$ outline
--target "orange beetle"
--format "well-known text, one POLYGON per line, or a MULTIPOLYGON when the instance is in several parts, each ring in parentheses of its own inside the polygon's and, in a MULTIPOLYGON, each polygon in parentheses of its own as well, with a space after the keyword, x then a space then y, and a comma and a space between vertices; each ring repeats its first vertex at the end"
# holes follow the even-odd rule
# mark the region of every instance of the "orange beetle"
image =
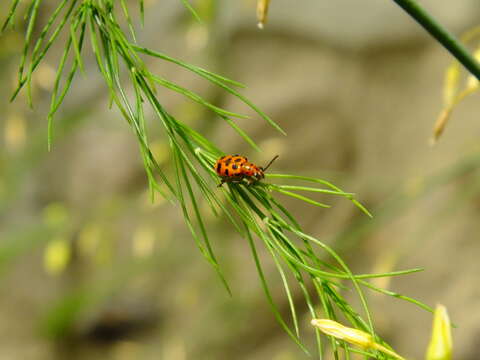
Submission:
POLYGON ((260 167, 248 161, 246 157, 241 156, 237 154, 238 155, 230 155, 224 156, 218 159, 214 167, 217 174, 221 179, 221 183, 217 186, 221 187, 226 182, 242 183, 243 179, 247 179, 249 185, 250 185, 264 178, 264 173, 279 155, 275 156, 265 167, 260 167))

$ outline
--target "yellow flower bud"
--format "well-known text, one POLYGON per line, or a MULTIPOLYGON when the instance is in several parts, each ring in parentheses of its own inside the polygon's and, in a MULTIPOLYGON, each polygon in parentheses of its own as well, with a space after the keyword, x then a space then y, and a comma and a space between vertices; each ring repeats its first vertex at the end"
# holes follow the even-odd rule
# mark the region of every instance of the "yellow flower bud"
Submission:
POLYGON ((336 338, 358 346, 365 350, 374 349, 385 353, 400 360, 403 360, 403 358, 391 350, 375 342, 373 338, 370 334, 358 329, 347 327, 335 321, 328 319, 312 319, 311 324, 327 335, 332 336, 336 338))
POLYGON ((257 3, 257 11, 258 27, 263 30, 264 24, 265 24, 267 19, 268 11, 270 0, 258 0, 257 3))
POLYGON ((58 275, 64 271, 70 261, 71 257, 71 249, 70 244, 67 239, 61 238, 57 238, 50 241, 47 245, 44 254, 44 266, 46 271, 51 275, 58 275))
POLYGON ((450 322, 446 308, 441 305, 437 305, 434 314, 431 340, 427 349, 426 360, 451 360, 452 356, 452 346, 451 327, 450 322))

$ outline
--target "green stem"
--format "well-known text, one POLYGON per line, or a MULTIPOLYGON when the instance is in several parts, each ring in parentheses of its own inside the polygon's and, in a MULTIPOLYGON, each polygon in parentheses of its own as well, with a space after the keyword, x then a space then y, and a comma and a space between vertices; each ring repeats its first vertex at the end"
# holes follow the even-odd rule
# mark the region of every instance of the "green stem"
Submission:
POLYGON ((465 68, 479 80, 480 80, 480 65, 464 46, 451 34, 443 27, 426 11, 414 0, 392 0, 402 8, 449 51, 465 68))

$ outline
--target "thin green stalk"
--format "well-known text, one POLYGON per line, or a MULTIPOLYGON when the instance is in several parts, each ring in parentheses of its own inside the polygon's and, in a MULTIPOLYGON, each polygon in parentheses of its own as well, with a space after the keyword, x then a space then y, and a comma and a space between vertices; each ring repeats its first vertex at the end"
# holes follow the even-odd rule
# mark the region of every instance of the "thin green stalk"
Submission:
POLYGON ((308 351, 298 338, 291 330, 285 322, 282 317, 274 301, 268 286, 258 254, 256 247, 250 232, 250 227, 248 223, 244 223, 245 229, 247 235, 247 239, 254 259, 258 274, 260 278, 265 294, 275 316, 277 320, 288 334, 305 353, 309 355, 308 351))
MULTIPOLYGON (((33 0, 31 4, 28 19, 28 24, 22 56, 20 63, 18 74, 18 81, 20 84, 23 78, 23 74, 26 63, 27 58, 29 49, 31 45, 33 31, 35 24, 39 6, 40 6, 42 0, 33 0)), ((29 107, 32 107, 32 101, 29 95, 28 100, 29 107)))
POLYGON ((15 14, 17 7, 20 1, 21 0, 14 0, 12 3, 9 13, 1 29, 1 32, 4 32, 6 28, 10 25, 11 26, 13 26, 13 22, 14 22, 13 18, 15 14))
POLYGON ((454 35, 449 32, 441 25, 424 9, 414 0, 393 0, 438 41, 474 76, 480 81, 480 65, 476 60, 454 35))

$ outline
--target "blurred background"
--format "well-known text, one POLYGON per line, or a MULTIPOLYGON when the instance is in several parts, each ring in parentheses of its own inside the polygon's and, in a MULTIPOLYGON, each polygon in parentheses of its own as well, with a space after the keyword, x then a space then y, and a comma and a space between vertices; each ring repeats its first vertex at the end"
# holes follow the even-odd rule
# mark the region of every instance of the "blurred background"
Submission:
MULTIPOLYGON (((260 145, 265 152, 256 154, 228 125, 193 103, 162 88, 158 96, 173 114, 217 143, 227 153, 241 153, 262 164, 276 154, 281 154, 272 171, 322 177, 353 193, 375 214, 373 219, 366 218, 349 201, 332 199, 333 209, 318 209, 299 202, 283 200, 308 232, 336 246, 356 274, 421 267, 426 271, 380 283, 385 287, 433 305, 446 304, 454 324, 455 359, 478 360, 478 337, 480 333, 479 242, 480 183, 479 104, 474 94, 456 109, 443 137, 435 147, 428 146, 433 124, 442 107, 443 75, 452 58, 391 1, 326 0, 272 1, 268 23, 263 32, 256 28, 255 1, 192 0, 204 22, 196 22, 178 0, 146 1, 145 29, 139 29, 139 43, 247 84, 243 93, 285 129, 289 136, 283 137, 258 117, 238 122, 260 145)), ((234 294, 228 295, 211 267, 202 257, 184 224, 181 209, 157 197, 154 205, 149 201, 148 185, 137 143, 127 123, 116 110, 108 110, 108 93, 91 54, 85 58, 86 74, 78 76, 56 118, 52 152, 47 152, 47 113, 58 60, 64 45, 57 42, 33 81, 34 110, 28 108, 24 91, 14 103, 8 101, 14 89, 25 29, 19 24, 0 38, 0 129, 0 359, 269 359, 282 360, 307 358, 276 323, 261 288, 248 245, 225 221, 205 213, 214 247, 234 294)), ((378 332, 404 357, 422 360, 430 334, 431 314, 412 305, 389 297, 371 294, 370 301, 378 332)), ((426 0, 421 3, 445 26, 458 35, 480 22, 480 3, 476 0, 426 0)), ((235 99, 188 72, 159 61, 148 60, 153 72, 199 93, 218 105, 233 111, 247 112, 235 99)), ((167 170, 171 159, 161 127, 152 123, 152 146, 159 161, 167 170)), ((288 315, 288 304, 273 263, 265 253, 263 257, 278 305, 288 315)), ((304 340, 314 348, 306 311, 302 319, 304 340)), ((40 8, 40 24, 44 24, 53 6, 46 1, 40 8)), ((0 4, 1 19, 7 13, 8 0, 0 4)))

